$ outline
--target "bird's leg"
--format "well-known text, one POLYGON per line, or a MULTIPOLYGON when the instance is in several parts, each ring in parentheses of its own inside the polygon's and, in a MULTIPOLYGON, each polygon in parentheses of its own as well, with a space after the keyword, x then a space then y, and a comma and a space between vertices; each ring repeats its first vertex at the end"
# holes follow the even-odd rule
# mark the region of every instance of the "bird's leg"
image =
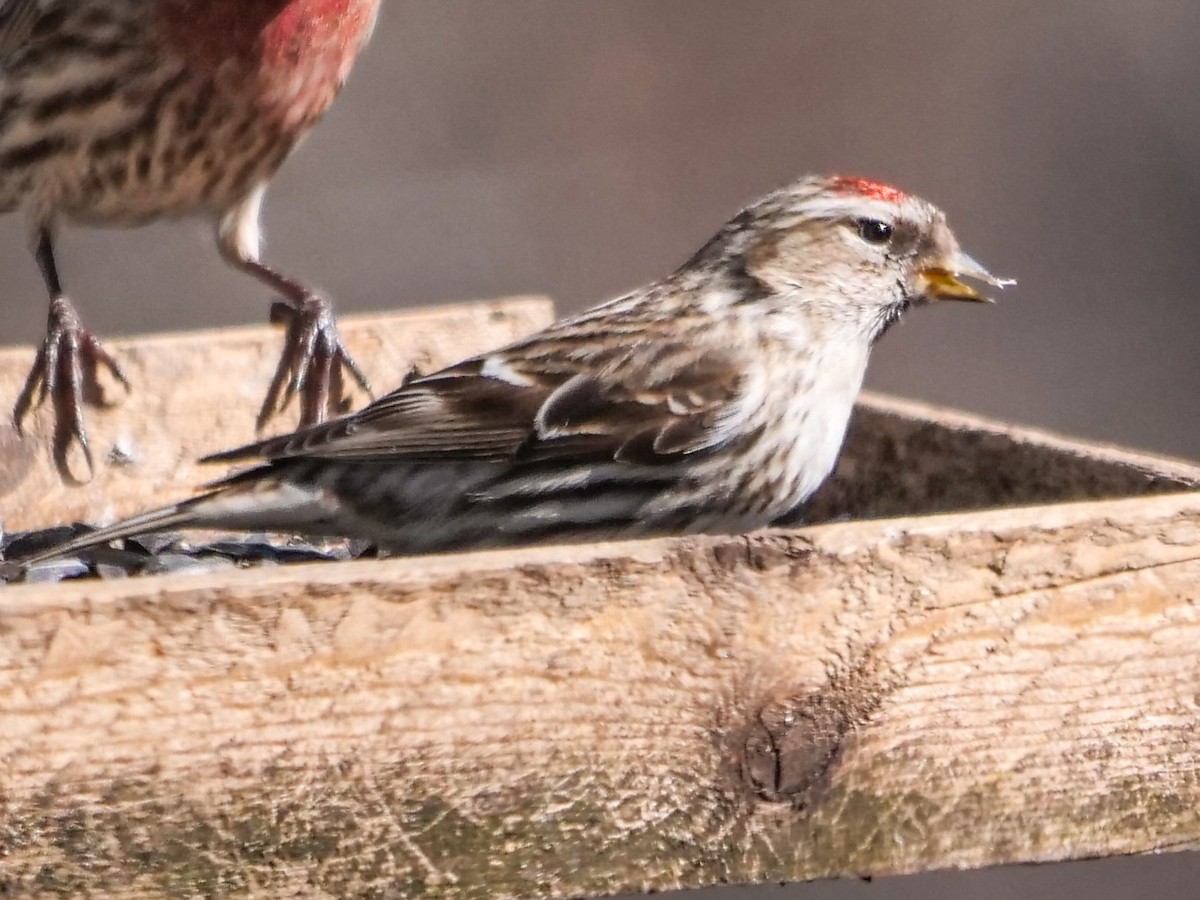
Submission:
POLYGON ((350 355, 339 334, 331 303, 298 282, 260 261, 260 234, 259 219, 265 185, 259 185, 225 213, 219 221, 217 234, 219 251, 227 261, 270 287, 285 299, 271 306, 271 322, 286 325, 285 345, 257 419, 257 428, 261 431, 271 418, 287 406, 294 395, 300 394, 300 425, 320 423, 330 413, 339 414, 348 410, 350 401, 345 392, 345 376, 347 372, 365 393, 373 398, 372 391, 362 370, 350 355))
POLYGON ((27 414, 50 398, 54 413, 53 457, 61 476, 67 481, 81 483, 90 479, 95 470, 84 422, 83 404, 106 405, 98 375, 103 368, 129 392, 130 384, 118 363, 84 327, 76 309, 63 293, 53 253, 53 240, 48 229, 40 232, 35 254, 50 296, 47 332, 14 408, 13 421, 19 432, 27 414), (77 446, 87 469, 87 478, 80 478, 70 469, 71 448, 77 446))
POLYGON ((337 415, 348 411, 350 402, 345 389, 346 373, 373 400, 373 394, 364 372, 349 353, 338 331, 331 303, 299 283, 256 260, 244 260, 240 266, 280 293, 286 299, 272 304, 270 318, 273 323, 286 325, 284 348, 257 420, 257 426, 260 430, 298 394, 300 398, 300 425, 304 426, 323 422, 329 414, 337 415))

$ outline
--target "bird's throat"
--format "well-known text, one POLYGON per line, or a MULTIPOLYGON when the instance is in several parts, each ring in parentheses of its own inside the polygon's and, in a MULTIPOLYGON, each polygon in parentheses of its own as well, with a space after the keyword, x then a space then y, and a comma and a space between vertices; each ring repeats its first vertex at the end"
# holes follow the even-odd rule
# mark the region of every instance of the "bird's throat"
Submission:
POLYGON ((338 92, 373 27, 381 0, 162 0, 158 6, 164 44, 184 61, 191 71, 211 73, 259 108, 260 115, 286 131, 302 129, 320 117, 338 92))

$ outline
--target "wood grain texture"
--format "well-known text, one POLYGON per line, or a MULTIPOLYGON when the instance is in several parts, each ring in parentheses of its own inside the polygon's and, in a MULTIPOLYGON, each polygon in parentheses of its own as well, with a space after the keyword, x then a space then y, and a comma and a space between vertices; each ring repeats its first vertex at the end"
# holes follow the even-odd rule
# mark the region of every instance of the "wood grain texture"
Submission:
MULTIPOLYGON (((88 411, 88 426, 97 466, 95 478, 84 486, 65 485, 51 463, 49 449, 51 418, 47 407, 32 415, 27 439, 22 440, 7 417, 35 355, 33 348, 0 349, 0 524, 11 530, 25 530, 78 521, 106 522, 185 497, 194 487, 220 476, 222 469, 195 464, 202 455, 254 440, 254 419, 273 372, 282 343, 282 331, 264 326, 139 337, 107 342, 133 383, 134 391, 115 407, 88 411)), ((413 366, 427 371, 518 338, 552 321, 552 303, 544 298, 526 297, 432 308, 401 313, 348 316, 340 320, 340 330, 352 355, 362 363, 377 392, 392 390, 413 366)), ((295 407, 272 423, 272 433, 295 428, 295 407)))
POLYGON ((276 896, 563 897, 732 882, 765 882, 1141 852, 1200 844, 1200 496, 1174 496, 825 526, 739 537, 684 539, 0 589, 0 893, 51 891, 100 896, 214 896, 242 892, 276 896))

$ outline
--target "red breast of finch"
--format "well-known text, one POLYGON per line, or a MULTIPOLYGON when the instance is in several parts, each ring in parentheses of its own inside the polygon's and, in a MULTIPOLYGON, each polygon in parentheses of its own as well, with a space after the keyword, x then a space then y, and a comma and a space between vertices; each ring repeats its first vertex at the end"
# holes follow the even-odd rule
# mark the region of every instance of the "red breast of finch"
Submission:
POLYGON ((809 176, 745 208, 674 274, 514 343, 411 381, 355 414, 209 458, 222 461, 261 460, 259 464, 217 483, 205 494, 85 536, 46 556, 157 528, 210 527, 363 537, 392 552, 412 554, 538 543, 623 538, 660 534, 744 532, 790 518, 833 469, 873 345, 910 307, 938 300, 985 300, 964 278, 1003 285, 961 250, 941 211, 925 201, 871 180, 809 176))
POLYGON ((78 480, 76 450, 90 475, 93 466, 81 407, 99 396, 101 369, 129 388, 119 365, 84 327, 64 289, 54 255, 55 236, 61 224, 133 225, 164 217, 198 214, 213 217, 220 252, 230 263, 266 284, 287 302, 275 304, 272 318, 288 322, 285 348, 259 417, 260 426, 300 392, 302 425, 325 420, 327 410, 342 411, 346 374, 370 393, 366 381, 340 341, 329 303, 300 283, 261 262, 259 215, 266 187, 286 156, 332 103, 373 27, 380 0, 0 0, 0 211, 23 214, 50 298, 47 335, 13 413, 18 429, 31 409, 50 398, 55 418, 54 457, 65 478, 78 480))

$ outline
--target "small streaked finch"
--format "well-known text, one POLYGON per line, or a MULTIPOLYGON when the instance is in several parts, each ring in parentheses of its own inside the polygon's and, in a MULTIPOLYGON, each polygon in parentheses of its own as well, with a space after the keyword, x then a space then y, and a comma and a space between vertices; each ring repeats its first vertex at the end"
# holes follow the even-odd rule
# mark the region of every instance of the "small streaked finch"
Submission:
POLYGON ((13 412, 17 429, 32 408, 50 398, 55 415, 54 457, 64 477, 76 481, 68 456, 76 445, 90 474, 93 467, 82 411, 84 402, 98 402, 102 369, 129 389, 119 365, 84 327, 60 280, 54 256, 55 233, 61 224, 133 225, 164 217, 198 214, 214 218, 219 250, 229 263, 266 284, 287 302, 274 305, 272 318, 288 322, 285 348, 259 417, 259 427, 300 392, 302 425, 323 421, 328 410, 344 411, 344 378, 347 373, 369 394, 367 380, 341 344, 329 303, 299 282, 261 262, 259 216, 266 187, 286 156, 332 103, 373 27, 380 0, 0 0, 0 212, 20 211, 29 224, 37 261, 50 295, 47 335, 13 412))
POLYGON ((266 460, 216 483, 207 493, 73 540, 45 556, 156 528, 213 527, 367 538, 387 551, 410 554, 539 543, 639 537, 658 534, 743 532, 790 518, 832 471, 874 342, 910 307, 934 300, 985 300, 963 277, 1004 285, 961 251, 940 210, 922 200, 871 180, 835 176, 805 178, 768 196, 741 212, 673 275, 500 349, 412 380, 355 414, 211 457, 219 461, 266 460))

